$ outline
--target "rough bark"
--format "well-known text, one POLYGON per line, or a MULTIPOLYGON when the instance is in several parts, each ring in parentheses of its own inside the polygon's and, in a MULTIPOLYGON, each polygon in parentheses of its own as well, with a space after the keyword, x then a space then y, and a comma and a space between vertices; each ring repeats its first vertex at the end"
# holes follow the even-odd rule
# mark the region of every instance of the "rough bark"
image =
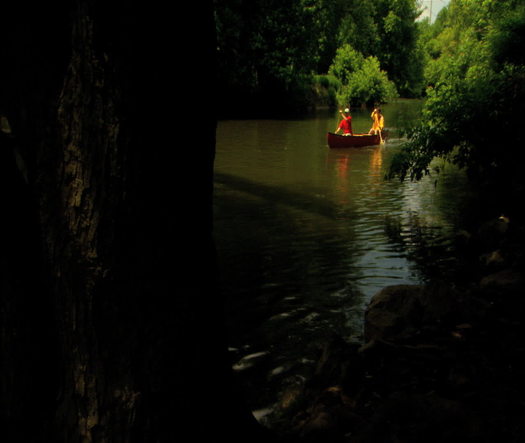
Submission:
POLYGON ((211 1, 192 6, 178 6, 174 15, 159 0, 139 6, 121 0, 107 4, 100 1, 78 0, 26 12, 22 6, 11 6, 10 19, 2 31, 7 42, 7 68, 0 79, 2 96, 0 113, 5 114, 13 128, 8 147, 2 142, 10 174, 3 177, 6 186, 16 182, 7 210, 13 214, 13 242, 3 253, 1 350, 4 363, 0 369, 2 425, 12 441, 115 442, 214 441, 243 439, 256 428, 250 415, 243 408, 232 381, 223 338, 221 304, 216 289, 211 222, 212 175, 215 128, 213 106, 214 34, 211 1), (30 417, 35 426, 30 431, 21 425, 30 417), (14 160, 15 154, 24 160, 23 172, 14 160), (16 403, 26 398, 32 405, 16 403), (28 248, 18 248, 17 240, 28 248))

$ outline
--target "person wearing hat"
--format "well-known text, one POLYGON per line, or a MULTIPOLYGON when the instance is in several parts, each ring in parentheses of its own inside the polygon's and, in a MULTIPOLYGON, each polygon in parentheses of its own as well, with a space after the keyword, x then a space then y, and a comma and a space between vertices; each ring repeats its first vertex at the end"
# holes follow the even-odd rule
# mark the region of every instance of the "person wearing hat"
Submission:
POLYGON ((344 111, 338 111, 342 114, 342 119, 337 128, 335 131, 336 135, 341 129, 343 131, 343 135, 353 135, 352 126, 352 118, 350 114, 350 109, 346 107, 344 111))

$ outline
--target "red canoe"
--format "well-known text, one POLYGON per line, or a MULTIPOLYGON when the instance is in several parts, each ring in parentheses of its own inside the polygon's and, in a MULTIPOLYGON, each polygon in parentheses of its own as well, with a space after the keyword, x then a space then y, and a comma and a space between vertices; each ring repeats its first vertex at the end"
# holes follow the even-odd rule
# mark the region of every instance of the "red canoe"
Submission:
POLYGON ((348 135, 348 136, 328 132, 327 135, 328 146, 331 148, 360 147, 367 146, 378 145, 381 143, 381 139, 379 135, 361 134, 348 135))

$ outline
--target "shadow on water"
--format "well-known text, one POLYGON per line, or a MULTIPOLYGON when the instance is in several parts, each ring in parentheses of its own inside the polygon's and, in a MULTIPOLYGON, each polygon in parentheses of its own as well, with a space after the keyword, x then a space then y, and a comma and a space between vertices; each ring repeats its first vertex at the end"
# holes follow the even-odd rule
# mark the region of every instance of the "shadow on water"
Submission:
POLYGON ((351 275, 357 252, 348 247, 349 240, 355 236, 352 226, 337 224, 338 209, 335 204, 312 196, 311 192, 297 192, 222 173, 216 173, 216 190, 220 203, 216 208, 216 241, 218 248, 222 289, 228 301, 228 313, 232 358, 240 378, 248 385, 245 390, 254 408, 267 406, 283 386, 296 383, 311 375, 320 345, 335 333, 347 337, 350 331, 359 336, 363 298, 352 282, 351 275))
POLYGON ((216 172, 215 175, 215 182, 217 183, 247 194, 264 199, 271 202, 275 205, 282 205, 305 211, 312 212, 324 217, 333 219, 337 217, 339 210, 338 206, 320 196, 317 198, 313 198, 311 193, 302 193, 286 189, 281 186, 273 186, 257 182, 229 174, 216 172))
MULTIPOLYGON (((419 268, 433 264, 432 272, 441 273, 446 263, 435 259, 430 250, 446 251, 451 247, 445 238, 455 222, 456 206, 450 204, 451 196, 459 196, 464 185, 454 177, 451 182, 435 185, 429 180, 417 184, 383 180, 391 155, 399 146, 399 139, 390 139, 385 146, 331 151, 326 144, 326 131, 333 130, 336 118, 327 114, 307 120, 287 121, 225 121, 219 125, 215 173, 214 226, 222 291, 227 301, 232 364, 245 389, 248 403, 255 410, 267 408, 278 400, 283 389, 302 383, 313 374, 320 347, 335 334, 351 341, 361 339, 364 307, 372 295, 387 285, 420 283, 419 268)), ((395 129, 418 114, 420 105, 403 102, 383 109, 389 126, 395 129)), ((355 112, 356 127, 369 125, 369 113, 355 112)))

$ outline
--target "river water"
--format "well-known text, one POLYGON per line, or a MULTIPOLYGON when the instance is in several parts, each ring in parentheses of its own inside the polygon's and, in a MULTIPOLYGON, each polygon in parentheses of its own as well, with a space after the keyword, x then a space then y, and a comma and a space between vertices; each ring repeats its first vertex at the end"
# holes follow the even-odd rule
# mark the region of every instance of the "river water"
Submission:
MULTIPOLYGON (((384 179, 393 154, 401 147, 400 129, 418 119, 422 103, 417 101, 400 101, 383 107, 389 137, 385 145, 361 148, 329 149, 326 143, 326 132, 334 130, 338 122, 337 112, 321 111, 307 118, 294 120, 227 120, 218 123, 215 169, 214 232, 220 269, 222 290, 227 300, 232 364, 244 387, 247 400, 257 417, 263 417, 278 399, 280 391, 288 386, 301 383, 312 374, 319 349, 334 334, 352 342, 362 340, 363 313, 371 297, 386 285, 422 283, 433 272, 440 272, 439 263, 424 257, 430 247, 446 251, 453 246, 449 239, 458 222, 465 183, 463 175, 449 166, 444 173, 415 182, 384 179)), ((370 110, 352 112, 354 132, 367 132, 371 125, 370 110)))

